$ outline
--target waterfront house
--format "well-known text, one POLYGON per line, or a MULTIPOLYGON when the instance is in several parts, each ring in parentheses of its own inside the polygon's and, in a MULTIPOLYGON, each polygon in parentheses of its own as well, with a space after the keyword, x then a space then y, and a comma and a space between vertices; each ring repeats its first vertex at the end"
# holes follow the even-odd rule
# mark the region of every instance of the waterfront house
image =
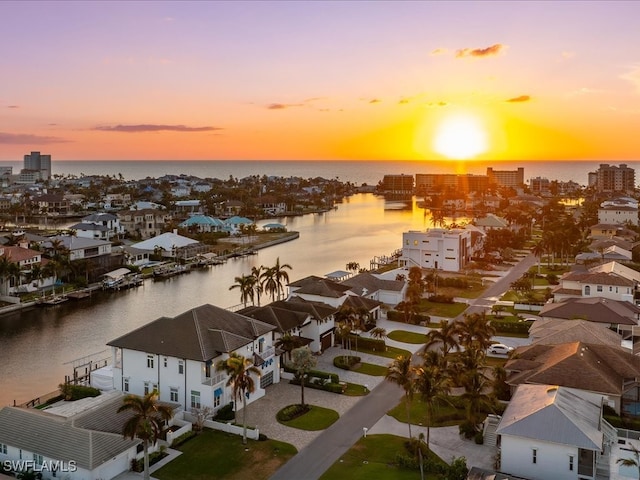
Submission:
MULTIPOLYGON (((0 410, 0 466, 6 461, 29 461, 34 462, 29 466, 35 471, 41 471, 43 480, 50 480, 60 478, 71 480, 111 479, 130 469, 132 460, 141 458, 142 454, 138 452, 141 441, 123 438, 122 427, 131 414, 127 412, 117 413, 117 409, 122 403, 122 394, 112 394, 68 403, 61 408, 56 408, 45 411, 15 407, 5 407, 0 410)), ((157 444, 149 450, 153 451, 158 448, 157 444)))
POLYGON ((378 301, 389 306, 394 306, 403 301, 407 285, 406 281, 396 280, 391 280, 383 278, 379 275, 368 272, 364 272, 342 281, 342 284, 349 287, 350 291, 359 296, 378 301))
POLYGON ((127 233, 135 237, 146 239, 155 236, 162 232, 171 221, 172 217, 168 212, 157 208, 144 208, 142 209, 121 211, 117 213, 121 224, 127 233))
POLYGON ((45 194, 34 197, 33 201, 37 206, 40 213, 56 213, 62 215, 66 215, 70 209, 70 204, 68 200, 66 200, 62 194, 45 194))
POLYGON ((178 225, 180 228, 184 228, 190 231, 194 230, 200 233, 223 232, 225 229, 225 223, 220 219, 204 215, 194 215, 178 225))
POLYGON ((288 285, 289 289, 289 294, 287 298, 298 297, 311 302, 317 302, 326 304, 337 309, 344 303, 349 293, 350 287, 346 285, 327 279, 312 275, 293 282, 288 285))
POLYGON ((173 232, 167 232, 132 245, 135 249, 156 253, 161 253, 163 257, 178 260, 188 260, 193 258, 200 254, 209 253, 209 247, 202 243, 187 237, 179 235, 175 229, 173 232))
POLYGON ((507 372, 506 382, 514 390, 520 384, 552 384, 607 396, 609 404, 618 414, 622 412, 628 415, 640 416, 640 358, 619 346, 615 346, 572 342, 558 345, 549 345, 537 344, 518 347, 514 356, 508 360, 504 367, 507 372))
POLYGON ((237 409, 243 402, 233 398, 232 388, 226 385, 228 378, 226 373, 216 371, 216 365, 233 353, 241 354, 261 370, 261 377, 255 379, 256 391, 247 396, 247 404, 265 395, 265 389, 268 385, 279 382, 280 360, 273 345, 275 326, 258 320, 211 305, 205 304, 173 317, 162 317, 108 343, 112 350, 112 366, 97 371, 96 375, 107 377, 112 374, 114 388, 126 392, 142 395, 157 389, 162 401, 178 403, 187 411, 205 406, 218 410, 232 401, 238 401, 237 409))
POLYGON ((407 268, 417 266, 421 268, 457 272, 464 268, 471 260, 476 248, 472 240, 472 232, 468 229, 447 229, 436 228, 425 231, 414 231, 404 232, 402 236, 402 253, 400 260, 401 264, 407 268))
POLYGON ((225 230, 231 235, 238 235, 242 233, 244 229, 252 225, 255 225, 253 221, 245 217, 234 216, 224 220, 225 230))
POLYGON ((31 277, 31 271, 35 265, 45 265, 48 260, 42 258, 41 252, 20 246, 0 246, 0 257, 5 257, 10 264, 15 264, 17 267, 16 275, 11 275, 6 272, 4 276, 0 279, 0 292, 7 293, 29 292, 36 291, 42 286, 47 286, 52 284, 56 280, 52 277, 33 279, 31 277))
POLYGON ((595 394, 587 394, 551 384, 519 385, 501 419, 496 432, 499 436, 500 452, 500 471, 532 480, 579 480, 609 478, 609 455, 617 440, 617 431, 602 418, 603 396, 595 394))
POLYGON ((91 215, 84 217, 80 223, 71 226, 69 229, 74 230, 78 237, 98 239, 107 241, 120 238, 124 233, 124 228, 121 224, 117 216, 109 213, 96 213, 91 215))
POLYGON ((262 209, 265 214, 271 216, 277 216, 281 215, 285 213, 287 209, 286 202, 279 200, 273 195, 263 195, 258 200, 257 206, 262 209))
POLYGON ((339 309, 325 303, 308 301, 302 298, 294 296, 286 300, 272 302, 269 306, 274 308, 281 309, 304 314, 309 316, 310 321, 303 324, 296 328, 296 332, 299 336, 311 340, 308 344, 310 349, 314 352, 321 352, 332 346, 335 341, 335 315, 339 309))

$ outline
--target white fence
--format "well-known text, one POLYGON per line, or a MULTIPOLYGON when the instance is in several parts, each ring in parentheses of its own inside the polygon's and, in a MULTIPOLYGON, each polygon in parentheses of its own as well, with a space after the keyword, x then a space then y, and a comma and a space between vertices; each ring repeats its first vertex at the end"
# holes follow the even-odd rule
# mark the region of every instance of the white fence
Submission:
POLYGON ((192 430, 192 423, 184 420, 174 419, 172 424, 175 426, 179 426, 180 428, 174 431, 168 431, 166 435, 166 440, 169 445, 172 445, 173 441, 177 438, 186 433, 192 430))
MULTIPOLYGON (((203 426, 209 428, 237 435, 243 435, 243 427, 229 423, 218 422, 211 420, 206 420, 203 424, 203 426)), ((247 427, 247 437, 254 440, 258 440, 259 436, 259 430, 247 427)), ((184 420, 196 423, 194 422, 196 421, 195 416, 189 413, 185 412, 184 415, 184 420)))

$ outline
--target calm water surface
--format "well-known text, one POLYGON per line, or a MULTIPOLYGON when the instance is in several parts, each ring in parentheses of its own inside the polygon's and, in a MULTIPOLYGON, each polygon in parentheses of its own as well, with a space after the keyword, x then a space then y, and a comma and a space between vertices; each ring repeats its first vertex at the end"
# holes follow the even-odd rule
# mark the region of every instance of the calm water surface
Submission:
POLYGON ((259 251, 258 255, 231 260, 224 264, 159 282, 146 280, 144 286, 132 290, 111 293, 101 292, 90 299, 75 302, 71 301, 56 307, 36 308, 0 317, 0 405, 11 404, 14 399, 19 403, 54 390, 71 368, 66 362, 104 350, 107 342, 162 316, 174 316, 205 302, 226 308, 239 303, 238 290, 229 291, 235 277, 249 273, 252 266, 272 266, 277 259, 292 266, 290 277, 291 281, 313 274, 321 276, 336 270, 344 270, 347 262, 354 261, 367 268, 373 256, 388 255, 400 247, 402 231, 432 227, 424 210, 413 206, 406 209, 369 194, 362 194, 345 199, 335 210, 322 214, 276 219, 290 230, 300 231, 300 239, 259 251))

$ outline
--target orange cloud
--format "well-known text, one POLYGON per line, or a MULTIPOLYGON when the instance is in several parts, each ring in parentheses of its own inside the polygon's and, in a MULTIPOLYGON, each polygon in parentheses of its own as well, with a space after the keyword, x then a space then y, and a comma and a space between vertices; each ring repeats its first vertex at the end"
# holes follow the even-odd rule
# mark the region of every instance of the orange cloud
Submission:
POLYGON ((288 104, 276 103, 272 103, 267 106, 267 109, 272 110, 280 110, 295 107, 300 107, 304 105, 302 104, 288 104))
POLYGON ((516 103, 527 102, 531 100, 531 97, 528 95, 521 95, 519 96, 507 99, 506 102, 512 103, 516 103))
POLYGON ((380 103, 381 101, 380 99, 374 98, 372 99, 367 103, 372 104, 380 103))
POLYGON ((105 126, 99 126, 94 128, 93 130, 113 132, 138 133, 143 132, 171 131, 184 132, 197 132, 221 130, 223 128, 217 127, 212 127, 208 126, 202 127, 190 127, 183 125, 165 125, 143 124, 137 125, 127 125, 105 126))
POLYGON ((474 49, 466 48, 457 50, 455 54, 456 58, 471 57, 485 57, 498 55, 506 46, 502 44, 495 44, 485 48, 478 48, 474 49))
POLYGON ((8 105, 7 108, 12 109, 17 109, 20 107, 17 105, 8 105))
POLYGON ((38 144, 42 145, 46 144, 67 143, 71 141, 56 137, 42 136, 30 134, 13 134, 0 132, 0 144, 11 144, 15 145, 24 144, 28 145, 31 144, 38 144))
POLYGON ((433 50, 430 53, 431 56, 434 56, 446 54, 448 53, 448 49, 444 48, 437 48, 433 50))

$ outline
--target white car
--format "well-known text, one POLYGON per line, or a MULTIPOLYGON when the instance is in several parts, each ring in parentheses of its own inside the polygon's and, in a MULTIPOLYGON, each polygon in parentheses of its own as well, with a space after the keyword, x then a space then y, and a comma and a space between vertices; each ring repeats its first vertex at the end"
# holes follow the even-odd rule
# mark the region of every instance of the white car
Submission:
POLYGON ((496 354, 507 354, 514 350, 514 348, 503 344, 498 343, 492 345, 488 348, 489 353, 496 354))
POLYGON ((538 320, 537 318, 531 317, 527 317, 523 319, 520 321, 527 322, 534 322, 538 320))

